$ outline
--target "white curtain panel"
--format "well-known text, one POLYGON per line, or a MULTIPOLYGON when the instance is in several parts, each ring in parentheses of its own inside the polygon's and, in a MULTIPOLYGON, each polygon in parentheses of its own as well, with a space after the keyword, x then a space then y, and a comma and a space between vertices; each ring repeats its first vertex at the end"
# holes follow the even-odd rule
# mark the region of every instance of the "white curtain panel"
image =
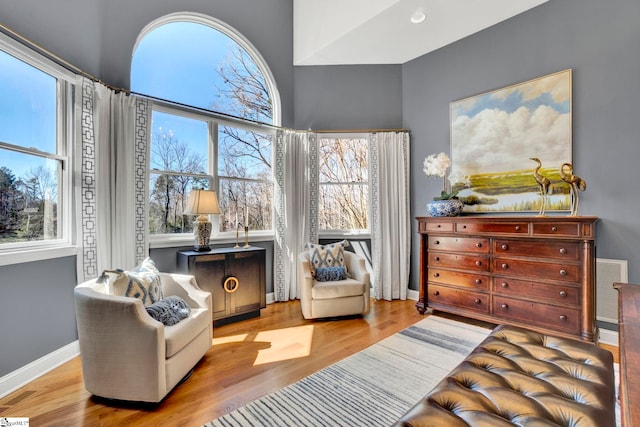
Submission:
POLYGON ((311 203, 309 173, 310 156, 309 155, 310 145, 307 132, 299 132, 287 130, 278 130, 276 137, 275 188, 275 223, 276 233, 274 245, 274 300, 279 301, 285 301, 298 298, 297 267, 297 257, 311 237, 311 224, 317 223, 317 214, 315 221, 311 216, 311 203))
POLYGON ((101 84, 84 79, 81 86, 81 97, 77 111, 81 118, 78 148, 76 176, 82 185, 76 185, 77 231, 79 249, 77 268, 79 282, 97 277, 104 269, 120 268, 129 270, 148 256, 148 243, 146 229, 148 136, 150 131, 150 101, 121 93, 117 93, 101 84))
POLYGON ((371 195, 370 200, 372 237, 373 267, 372 281, 375 299, 391 300, 396 299, 406 300, 407 296, 410 262, 410 240, 409 161, 409 134, 405 132, 380 132, 370 134, 370 169, 371 195))

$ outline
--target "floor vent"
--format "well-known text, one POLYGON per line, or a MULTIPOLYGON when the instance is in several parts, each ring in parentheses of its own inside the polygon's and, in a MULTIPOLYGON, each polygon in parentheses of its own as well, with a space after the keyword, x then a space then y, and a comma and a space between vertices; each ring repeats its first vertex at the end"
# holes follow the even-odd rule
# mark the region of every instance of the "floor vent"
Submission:
POLYGON ((596 314, 597 320, 617 324, 618 322, 618 292, 612 287, 613 283, 619 282, 626 283, 628 279, 628 260, 604 259, 598 258, 596 262, 596 314))

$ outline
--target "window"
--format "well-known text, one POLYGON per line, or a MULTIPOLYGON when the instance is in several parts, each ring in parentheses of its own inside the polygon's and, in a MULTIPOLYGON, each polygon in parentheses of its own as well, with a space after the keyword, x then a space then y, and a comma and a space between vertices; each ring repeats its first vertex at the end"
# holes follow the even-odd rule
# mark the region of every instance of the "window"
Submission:
POLYGON ((71 89, 67 81, 69 75, 8 40, 0 37, 0 253, 14 253, 22 249, 32 249, 70 243, 68 226, 70 193, 69 186, 70 177, 68 156, 67 101, 71 89))
POLYGON ((214 233, 234 232, 239 223, 243 227, 246 209, 249 213, 249 226, 252 231, 268 231, 272 229, 272 130, 261 123, 279 124, 279 100, 272 76, 261 57, 250 43, 229 26, 217 20, 197 14, 175 14, 163 18, 147 26, 140 36, 133 55, 131 74, 131 90, 156 98, 153 114, 149 182, 149 230, 151 234, 191 233, 194 216, 184 214, 186 201, 191 188, 216 189, 222 214, 212 217, 214 233))
POLYGON ((364 135, 352 136, 327 136, 319 138, 319 181, 318 222, 320 230, 338 230, 354 232, 368 231, 369 227, 368 209, 369 204, 368 161, 368 138, 364 135))

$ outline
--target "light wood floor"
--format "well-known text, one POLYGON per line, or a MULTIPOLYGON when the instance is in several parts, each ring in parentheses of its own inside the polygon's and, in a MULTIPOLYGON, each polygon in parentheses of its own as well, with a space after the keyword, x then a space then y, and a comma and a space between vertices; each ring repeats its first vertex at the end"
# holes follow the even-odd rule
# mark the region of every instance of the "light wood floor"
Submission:
MULTIPOLYGON (((363 349, 426 317, 417 313, 414 300, 403 301, 372 301, 372 311, 366 316, 336 320, 306 321, 301 316, 299 302, 273 303, 262 311, 261 317, 214 328, 214 345, 196 367, 191 377, 175 389, 159 405, 117 405, 93 397, 84 389, 79 356, 0 400, 0 417, 29 417, 31 426, 159 426, 200 426, 213 419, 261 396, 281 388, 363 349)), ((605 347, 611 351, 618 360, 617 347, 605 347)))
POLYGON ((130 405, 120 407, 93 397, 84 389, 79 356, 0 400, 0 417, 29 417, 31 426, 159 426, 200 426, 215 418, 263 395, 279 389, 375 343, 424 318, 414 307, 415 301, 372 301, 372 309, 368 316, 324 321, 306 321, 302 318, 298 302, 275 303, 262 310, 261 317, 214 328, 214 345, 196 367, 191 377, 172 391, 159 405, 150 406, 130 405))

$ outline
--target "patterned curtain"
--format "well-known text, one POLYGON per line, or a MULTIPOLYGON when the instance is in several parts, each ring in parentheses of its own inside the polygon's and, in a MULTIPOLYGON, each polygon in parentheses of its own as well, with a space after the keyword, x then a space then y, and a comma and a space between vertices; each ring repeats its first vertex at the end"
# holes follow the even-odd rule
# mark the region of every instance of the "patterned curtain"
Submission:
POLYGON ((307 241, 317 242, 318 236, 317 214, 318 162, 317 140, 315 134, 285 130, 278 130, 276 135, 275 152, 275 228, 274 255, 274 298, 277 302, 298 298, 297 271, 297 257, 307 241))
POLYGON ((77 258, 77 281, 81 282, 96 277, 104 269, 120 268, 129 269, 139 263, 148 255, 147 225, 147 165, 151 110, 149 101, 122 93, 117 93, 103 85, 84 78, 79 88, 81 92, 75 111, 80 117, 78 134, 80 138, 77 145, 76 160, 76 220, 79 252, 77 258))
POLYGON ((370 179, 371 187, 370 208, 372 237, 373 267, 372 283, 375 298, 387 300, 397 299, 406 300, 409 279, 411 235, 409 189, 409 134, 405 132, 382 132, 370 134, 370 179))

